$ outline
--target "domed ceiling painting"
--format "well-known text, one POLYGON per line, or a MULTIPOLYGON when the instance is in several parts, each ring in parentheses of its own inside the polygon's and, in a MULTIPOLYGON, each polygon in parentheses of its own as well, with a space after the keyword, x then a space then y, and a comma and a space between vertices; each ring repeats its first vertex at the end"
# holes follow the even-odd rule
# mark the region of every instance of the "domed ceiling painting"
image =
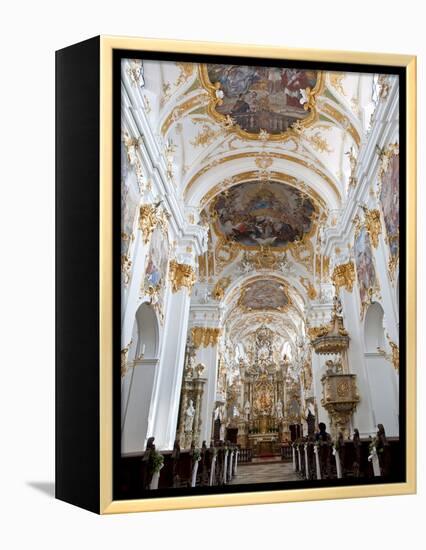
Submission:
POLYGON ((274 248, 282 248, 297 240, 302 240, 313 228, 315 216, 315 206, 309 197, 298 190, 285 184, 274 182, 266 182, 260 185, 256 182, 247 182, 235 186, 219 194, 213 204, 213 218, 217 220, 214 227, 217 233, 246 248, 252 248, 263 246, 274 248))
POLYGON ((262 130, 266 132, 271 136, 280 137, 297 121, 310 122, 315 118, 314 95, 320 91, 322 78, 321 72, 277 67, 246 66, 217 64, 208 64, 201 67, 201 80, 212 96, 211 114, 219 118, 231 117, 236 125, 249 137, 257 137, 262 130))
POLYGON ((272 310, 283 311, 289 303, 289 299, 283 284, 275 280, 259 280, 245 287, 240 295, 239 304, 244 310, 272 310))

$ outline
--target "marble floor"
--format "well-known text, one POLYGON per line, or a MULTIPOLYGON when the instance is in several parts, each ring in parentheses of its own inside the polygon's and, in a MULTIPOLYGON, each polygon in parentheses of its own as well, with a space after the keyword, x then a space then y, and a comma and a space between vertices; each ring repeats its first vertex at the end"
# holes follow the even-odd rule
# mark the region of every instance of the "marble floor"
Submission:
POLYGON ((248 464, 238 464, 237 474, 233 479, 230 484, 235 485, 254 483, 262 483, 284 481, 295 481, 299 479, 293 469, 292 462, 278 462, 264 463, 258 464, 254 463, 248 464))

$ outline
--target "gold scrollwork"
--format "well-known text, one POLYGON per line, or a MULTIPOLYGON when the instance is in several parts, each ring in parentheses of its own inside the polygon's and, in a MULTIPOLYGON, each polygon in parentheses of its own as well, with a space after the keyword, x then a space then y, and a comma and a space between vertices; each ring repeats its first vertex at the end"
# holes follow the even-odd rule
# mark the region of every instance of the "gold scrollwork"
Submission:
POLYGON ((338 292, 340 288, 345 288, 348 292, 352 292, 355 279, 355 268, 353 262, 348 262, 344 264, 336 265, 333 271, 332 280, 337 292, 338 292))
POLYGON ((231 281, 231 277, 225 277, 218 280, 213 290, 213 297, 214 299, 219 301, 223 300, 226 288, 228 287, 231 281))
POLYGON ((155 227, 159 226, 165 235, 167 233, 168 219, 168 215, 161 205, 149 204, 140 205, 139 220, 139 227, 142 232, 144 243, 148 242, 155 227))
POLYGON ((399 372, 399 348, 397 344, 391 340, 389 334, 386 334, 387 339, 391 350, 390 354, 386 352, 383 348, 377 346, 377 350, 379 353, 381 355, 392 364, 398 374, 399 372))
POLYGON ((214 346, 217 344, 221 335, 221 328, 203 327, 197 327, 192 327, 191 332, 192 341, 195 348, 214 346))
POLYGON ((183 263, 179 263, 175 260, 171 260, 169 267, 169 274, 172 287, 172 292, 175 293, 183 288, 187 288, 189 293, 190 293, 194 284, 196 279, 194 270, 192 266, 183 263))
POLYGON ((378 209, 369 210, 364 206, 364 224, 367 231, 370 237, 371 243, 374 248, 378 247, 379 240, 379 236, 381 233, 381 228, 380 213, 378 209))

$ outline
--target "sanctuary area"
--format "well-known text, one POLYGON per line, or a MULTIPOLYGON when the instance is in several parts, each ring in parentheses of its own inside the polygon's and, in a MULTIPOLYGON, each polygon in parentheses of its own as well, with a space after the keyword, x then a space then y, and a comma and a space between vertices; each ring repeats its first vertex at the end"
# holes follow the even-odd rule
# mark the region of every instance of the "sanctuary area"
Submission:
POLYGON ((372 73, 330 72, 310 69, 126 59, 122 63, 121 100, 121 374, 121 448, 118 482, 122 496, 131 498, 144 493, 200 487, 283 484, 341 479, 351 481, 391 480, 400 467, 399 386, 399 77, 372 73))

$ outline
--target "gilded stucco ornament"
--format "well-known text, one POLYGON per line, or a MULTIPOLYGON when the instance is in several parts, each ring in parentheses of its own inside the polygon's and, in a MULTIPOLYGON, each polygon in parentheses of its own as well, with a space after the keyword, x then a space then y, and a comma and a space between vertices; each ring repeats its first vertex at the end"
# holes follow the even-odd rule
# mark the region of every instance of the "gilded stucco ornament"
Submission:
POLYGON ((340 288, 345 288, 348 292, 352 292, 355 279, 355 269, 354 265, 352 261, 346 263, 335 266, 333 272, 332 276, 332 280, 337 292, 338 292, 340 288))
POLYGON ((348 156, 350 167, 349 186, 354 188, 357 184, 356 169, 357 171, 357 158, 355 154, 355 148, 352 146, 349 151, 346 152, 345 155, 348 156))
POLYGON ((364 224, 367 231, 370 237, 371 244, 375 248, 377 248, 379 243, 379 236, 381 233, 381 226, 380 213, 378 209, 374 209, 370 210, 363 206, 364 216, 364 224))
POLYGON ((343 87, 343 80, 345 79, 346 75, 345 73, 341 72, 332 72, 328 73, 328 78, 331 86, 342 95, 347 96, 343 87))
POLYGON ((221 328, 203 327, 192 327, 191 332, 192 342, 195 348, 213 346, 217 345, 218 342, 221 335, 221 328))
POLYGON ((149 190, 151 186, 151 182, 145 178, 142 163, 139 157, 138 151, 139 145, 140 147, 141 138, 131 137, 126 131, 122 137, 126 150, 128 160, 130 165, 134 168, 137 182, 140 194, 143 196, 145 190, 149 190))
POLYGON ((314 286, 310 280, 308 278, 304 277, 299 277, 299 279, 301 283, 307 292, 307 294, 310 300, 315 300, 317 297, 317 292, 314 286))
POLYGON ((133 86, 136 86, 141 88, 145 85, 144 78, 144 72, 143 61, 140 59, 133 59, 129 61, 129 65, 127 69, 127 73, 133 86))
POLYGON ((190 294, 196 279, 194 270, 192 266, 184 263, 180 263, 175 260, 171 260, 169 266, 169 275, 172 287, 172 292, 175 293, 179 291, 183 288, 187 288, 190 294))
POLYGON ((377 152, 379 156, 380 162, 379 166, 378 175, 379 179, 381 179, 388 169, 391 158, 395 155, 399 155, 399 143, 396 142, 391 144, 384 148, 377 147, 377 152))
POLYGON ((132 262, 127 254, 122 254, 121 257, 121 269, 124 286, 128 284, 130 279, 130 275, 132 264, 132 262))
POLYGON ((226 288, 228 287, 231 281, 231 277, 225 277, 218 280, 213 290, 213 298, 218 301, 219 301, 223 300, 226 288))
POLYGON ((121 350, 121 377, 123 377, 126 375, 128 368, 127 362, 129 349, 132 343, 132 339, 127 346, 121 350))
POLYGON ((391 353, 387 353, 383 348, 377 347, 378 353, 384 357, 388 361, 392 364, 396 372, 399 373, 399 346, 394 342, 390 338, 389 334, 386 335, 389 345, 391 349, 391 353))
POLYGON ((167 231, 169 215, 160 202, 155 204, 145 204, 140 206, 139 217, 139 227, 142 232, 144 243, 148 242, 155 228, 159 226, 164 234, 167 234, 167 231))
POLYGON ((343 319, 341 315, 341 307, 339 299, 334 299, 334 307, 331 320, 328 325, 324 325, 319 327, 313 327, 307 331, 311 341, 311 345, 317 354, 344 354, 348 348, 350 339, 347 331, 344 326, 343 319))

